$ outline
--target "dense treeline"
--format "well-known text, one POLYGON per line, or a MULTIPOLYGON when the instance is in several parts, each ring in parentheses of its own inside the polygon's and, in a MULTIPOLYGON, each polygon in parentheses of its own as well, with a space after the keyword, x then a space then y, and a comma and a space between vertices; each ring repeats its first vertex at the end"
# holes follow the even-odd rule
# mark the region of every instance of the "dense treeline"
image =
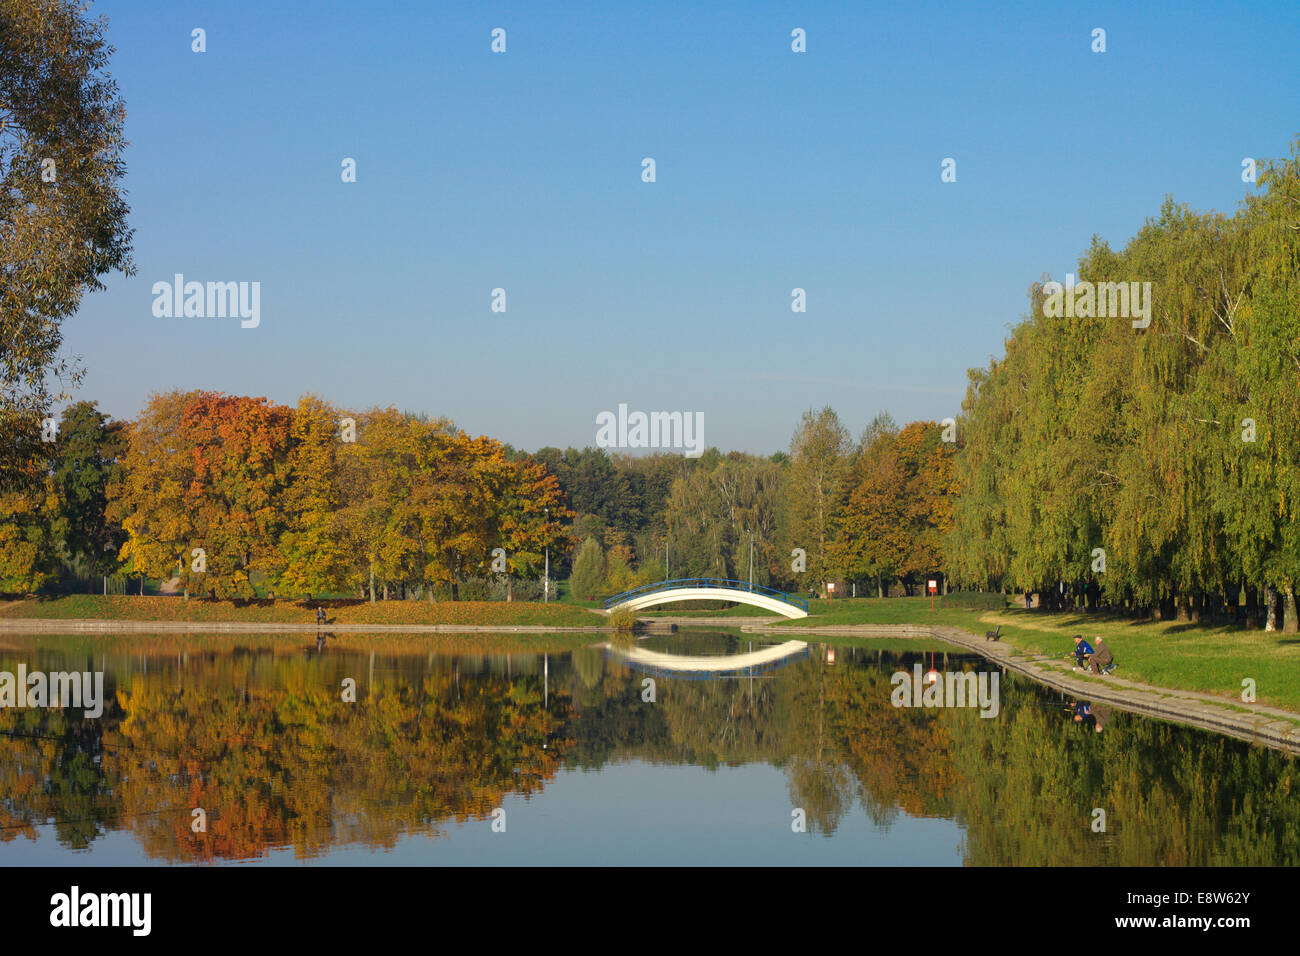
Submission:
POLYGON ((585 600, 670 576, 746 579, 791 590, 819 591, 829 581, 855 581, 880 589, 898 580, 909 590, 918 578, 941 570, 940 541, 951 520, 951 449, 931 422, 899 428, 882 414, 855 444, 831 408, 806 413, 786 453, 766 457, 709 449, 700 457, 611 455, 600 449, 542 449, 533 456, 459 431, 451 423, 385 409, 353 414, 306 395, 294 408, 256 398, 177 391, 155 396, 134 422, 114 422, 85 401, 68 407, 32 488, 0 493, 0 590, 29 591, 115 574, 163 580, 190 594, 248 598, 260 587, 287 597, 349 592, 377 597, 539 597, 547 547, 553 577, 569 576, 573 595, 585 600))
POLYGON ((526 455, 509 458, 500 442, 463 433, 446 420, 429 421, 388 408, 348 414, 308 395, 293 409, 263 400, 195 391, 156 395, 134 423, 111 423, 85 402, 68 408, 41 486, 34 492, 15 490, 0 497, 0 587, 28 590, 41 586, 63 558, 97 575, 123 569, 132 574, 174 580, 185 592, 222 597, 253 597, 257 580, 286 595, 354 592, 458 597, 462 581, 494 575, 507 582, 539 577, 546 547, 561 553, 572 546, 566 529, 569 518, 556 477, 526 455))
POLYGON ((1068 318, 1047 297, 1058 290, 1040 283, 1031 287, 1031 315, 1011 332, 1004 357, 971 374, 956 462, 959 495, 946 560, 954 578, 970 586, 1044 591, 1187 618, 1241 602, 1253 609, 1263 597, 1271 629, 1280 593, 1286 631, 1296 631, 1295 587, 1300 570, 1300 157, 1300 139, 1290 160, 1264 165, 1258 194, 1248 197, 1234 216, 1194 212, 1169 200, 1120 252, 1095 237, 1078 268, 1079 283, 1151 282, 1153 307, 1148 328, 1121 318, 1068 318))
POLYGON ((896 582, 909 592, 925 577, 942 572, 942 542, 952 521, 952 449, 934 423, 912 423, 900 430, 886 413, 877 416, 855 443, 832 408, 807 411, 792 437, 789 451, 766 457, 709 448, 698 460, 666 455, 645 457, 609 456, 597 449, 541 450, 537 457, 551 464, 578 515, 573 529, 582 544, 574 556, 570 580, 574 596, 586 598, 669 577, 713 577, 744 580, 775 587, 824 593, 826 582, 853 582, 882 592, 896 582))

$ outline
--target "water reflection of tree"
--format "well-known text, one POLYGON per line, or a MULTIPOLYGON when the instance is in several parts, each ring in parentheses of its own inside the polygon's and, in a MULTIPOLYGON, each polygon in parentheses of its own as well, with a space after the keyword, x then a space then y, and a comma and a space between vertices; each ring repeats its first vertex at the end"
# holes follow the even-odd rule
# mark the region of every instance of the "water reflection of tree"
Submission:
POLYGON ((828 681, 836 685, 829 693, 837 696, 840 672, 830 671, 817 660, 803 661, 791 676, 788 697, 782 701, 782 709, 790 728, 786 769, 791 803, 805 811, 807 824, 811 832, 833 833, 843 815, 852 805, 851 777, 843 758, 839 722, 842 711, 833 698, 828 715, 828 681))
MULTIPOLYGON (((419 661, 405 661, 406 674, 368 682, 363 667, 325 659, 228 655, 212 659, 178 685, 173 674, 134 674, 117 696, 125 719, 105 731, 102 763, 86 781, 89 749, 68 744, 58 711, 9 711, 2 716, 8 723, 40 717, 50 725, 38 728, 56 741, 0 739, 7 758, 0 766, 5 821, 81 820, 87 816, 80 794, 110 796, 112 801, 97 808, 99 820, 132 829, 148 855, 171 860, 244 859, 290 845, 303 858, 342 842, 391 847, 406 832, 437 834, 440 823, 485 817, 508 794, 537 792, 561 764, 566 742, 557 732, 568 716, 563 696, 552 692, 549 711, 543 709, 540 674, 480 675, 466 684, 450 666, 420 674, 419 661), (338 689, 344 675, 359 679, 359 703, 344 703, 338 689), (207 812, 208 832, 192 833, 190 810, 198 806, 207 812), (42 790, 38 782, 48 775, 54 782, 42 790)), ((62 825, 60 843, 83 846, 95 833, 81 836, 62 825)))
POLYGON ((21 836, 36 840, 38 826, 53 820, 56 838, 61 845, 82 850, 112 826, 117 814, 112 795, 115 778, 101 769, 103 728, 118 718, 110 701, 102 720, 82 720, 71 711, 40 709, 0 709, 0 844, 21 836))
POLYGON ((955 799, 959 819, 967 825, 966 862, 976 865, 1296 865, 1300 860, 1300 806, 1296 760, 1284 755, 1165 723, 1116 714, 1101 735, 1079 724, 1023 683, 1013 691, 1004 687, 1000 732, 992 732, 972 714, 948 711, 941 716, 952 741, 952 761, 958 772, 955 799), (1092 831, 1093 809, 1105 810, 1105 832, 1092 831))
POLYGON ((965 859, 969 864, 1296 864, 1300 859, 1300 801, 1295 800, 1296 762, 1281 755, 1178 727, 1116 714, 1102 735, 1075 723, 1038 688, 1012 678, 1004 682, 1000 717, 986 721, 973 709, 893 708, 889 675, 911 662, 843 652, 834 667, 815 655, 761 677, 707 681, 658 678, 655 703, 642 701, 642 675, 593 649, 550 663, 549 707, 544 707, 540 660, 517 654, 447 658, 280 654, 255 650, 192 655, 184 672, 119 668, 103 721, 79 721, 59 711, 0 709, 0 840, 36 836, 35 826, 53 818, 62 844, 83 848, 108 829, 130 828, 150 856, 172 860, 250 858, 284 846, 304 858, 350 842, 389 847, 406 834, 440 835, 448 825, 483 818, 508 795, 540 792, 561 765, 595 768, 630 758, 714 768, 762 761, 785 770, 792 806, 804 808, 811 831, 832 834, 857 802, 876 825, 888 827, 900 813, 956 819, 966 827, 965 859), (343 703, 339 683, 349 675, 358 681, 358 703, 343 703), (190 832, 192 807, 208 811, 208 833, 190 832), (1094 806, 1107 810, 1107 831, 1095 834, 1089 827, 1094 806))

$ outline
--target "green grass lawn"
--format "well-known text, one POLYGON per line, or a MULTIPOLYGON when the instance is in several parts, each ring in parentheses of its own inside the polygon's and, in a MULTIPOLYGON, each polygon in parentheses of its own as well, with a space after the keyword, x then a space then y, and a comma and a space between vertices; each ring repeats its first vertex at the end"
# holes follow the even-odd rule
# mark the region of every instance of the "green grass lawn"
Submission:
POLYGON ((1244 678, 1254 679, 1257 702, 1300 711, 1300 636, 1232 626, 1211 627, 1164 621, 1135 622, 1123 618, 1065 612, 1051 613, 1017 610, 1000 612, 986 612, 981 619, 982 630, 997 623, 1003 623, 1003 640, 1028 653, 1066 655, 1073 650, 1072 634, 1081 633, 1087 638, 1103 635, 1120 665, 1115 675, 1160 686, 1208 692, 1241 702, 1244 678))

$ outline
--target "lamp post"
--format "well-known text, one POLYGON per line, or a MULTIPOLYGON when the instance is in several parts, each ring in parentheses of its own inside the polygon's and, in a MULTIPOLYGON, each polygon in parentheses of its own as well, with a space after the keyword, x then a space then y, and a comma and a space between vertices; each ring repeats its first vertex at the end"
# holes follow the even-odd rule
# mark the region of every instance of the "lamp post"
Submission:
MULTIPOLYGON (((545 550, 544 592, 544 603, 549 603, 549 535, 548 535, 545 550)), ((545 509, 545 523, 549 525, 549 507, 545 509)))

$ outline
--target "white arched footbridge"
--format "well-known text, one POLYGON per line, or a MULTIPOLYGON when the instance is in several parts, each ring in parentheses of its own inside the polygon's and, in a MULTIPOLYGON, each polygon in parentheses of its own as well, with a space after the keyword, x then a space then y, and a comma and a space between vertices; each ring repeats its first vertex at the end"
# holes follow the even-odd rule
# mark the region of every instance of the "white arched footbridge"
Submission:
POLYGON ((658 582, 621 593, 605 599, 604 608, 607 612, 620 608, 639 610, 662 604, 696 600, 728 601, 750 605, 766 609, 789 618, 802 618, 808 616, 808 606, 806 600, 766 586, 731 580, 707 578, 691 578, 658 582))

